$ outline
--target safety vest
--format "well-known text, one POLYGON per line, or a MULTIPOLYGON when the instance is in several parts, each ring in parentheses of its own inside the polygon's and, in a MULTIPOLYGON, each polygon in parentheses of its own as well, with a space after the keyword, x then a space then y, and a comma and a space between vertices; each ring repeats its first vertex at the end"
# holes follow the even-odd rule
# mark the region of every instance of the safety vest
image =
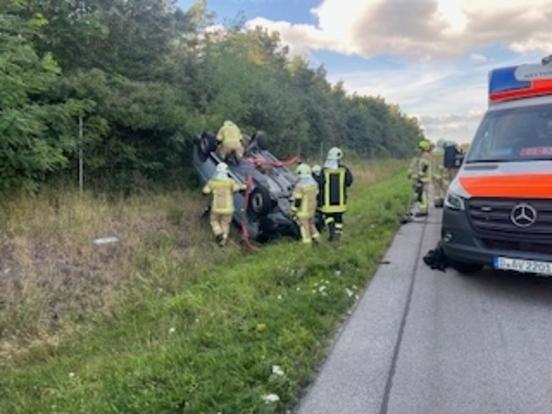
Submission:
POLYGON ((240 129, 235 125, 228 125, 222 127, 219 131, 217 135, 217 140, 225 144, 235 144, 241 142, 242 135, 240 129))
POLYGON ((343 167, 339 167, 336 169, 330 169, 324 168, 322 172, 323 176, 322 195, 322 204, 320 210, 324 213, 344 213, 347 209, 346 178, 347 170, 343 167))
POLYGON ((297 212, 297 218, 302 219, 310 219, 314 218, 316 212, 317 204, 317 196, 319 191, 316 183, 315 183, 305 186, 298 185, 295 189, 292 195, 292 200, 300 200, 300 204, 299 208, 297 212))
POLYGON ((203 190, 203 194, 213 194, 213 198, 211 206, 211 211, 216 214, 230 215, 234 213, 233 193, 240 190, 241 187, 231 179, 211 179, 206 185, 203 190))

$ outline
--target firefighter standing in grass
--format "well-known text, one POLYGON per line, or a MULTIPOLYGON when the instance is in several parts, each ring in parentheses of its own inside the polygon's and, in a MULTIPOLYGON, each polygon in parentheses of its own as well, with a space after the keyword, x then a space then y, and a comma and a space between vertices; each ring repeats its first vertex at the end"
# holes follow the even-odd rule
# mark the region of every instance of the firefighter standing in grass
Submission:
POLYGON ((319 184, 320 188, 320 210, 323 215, 325 224, 329 230, 329 239, 332 241, 340 238, 343 232, 343 215, 347 209, 347 189, 353 184, 353 177, 349 169, 341 163, 343 157, 343 153, 339 148, 333 147, 328 153, 326 161, 321 171, 319 184))
POLYGON ((226 161, 229 159, 229 156, 233 155, 238 163, 239 163, 244 154, 244 148, 242 142, 242 134, 238 126, 231 121, 226 120, 220 130, 219 129, 216 139, 220 146, 219 149, 219 154, 222 159, 226 161))
POLYGON ((224 163, 217 164, 216 172, 212 179, 208 181, 203 190, 204 195, 213 194, 210 215, 210 223, 214 234, 218 243, 222 246, 226 244, 234 211, 233 194, 238 191, 245 190, 245 186, 240 185, 230 178, 228 174, 228 166, 224 163))
POLYGON ((293 205, 292 209, 295 213, 300 229, 303 244, 310 244, 319 240, 319 234, 315 224, 315 220, 317 205, 317 198, 319 191, 317 182, 313 178, 311 168, 306 164, 300 164, 296 170, 299 180, 294 189, 292 196, 293 205))
POLYGON ((431 144, 428 140, 423 140, 419 143, 418 152, 410 166, 409 175, 413 184, 413 188, 418 205, 418 210, 415 215, 422 216, 427 216, 429 209, 429 187, 432 177, 432 165, 433 161, 431 155, 431 144))

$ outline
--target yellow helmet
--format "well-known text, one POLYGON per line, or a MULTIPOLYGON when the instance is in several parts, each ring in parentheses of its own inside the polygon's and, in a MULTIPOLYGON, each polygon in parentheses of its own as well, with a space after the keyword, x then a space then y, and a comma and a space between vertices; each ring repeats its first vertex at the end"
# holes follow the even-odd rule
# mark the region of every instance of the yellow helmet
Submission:
POLYGON ((429 151, 431 147, 431 143, 425 139, 421 141, 420 142, 418 146, 421 150, 425 151, 429 151))
POLYGON ((335 160, 337 161, 342 159, 343 157, 343 153, 341 149, 337 147, 334 147, 329 150, 327 157, 328 160, 335 160))
POLYGON ((309 166, 309 165, 303 163, 298 166, 296 170, 296 173, 299 178, 307 178, 311 177, 312 173, 311 169, 309 166))

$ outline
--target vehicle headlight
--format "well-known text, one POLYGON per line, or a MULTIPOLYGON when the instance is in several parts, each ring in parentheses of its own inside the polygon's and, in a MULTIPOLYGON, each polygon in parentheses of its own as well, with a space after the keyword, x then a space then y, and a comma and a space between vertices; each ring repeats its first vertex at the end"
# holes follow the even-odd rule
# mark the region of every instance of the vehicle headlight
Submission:
POLYGON ((464 210, 465 208, 464 198, 458 195, 451 192, 449 192, 446 197, 445 202, 444 204, 446 208, 459 211, 460 210, 464 210))

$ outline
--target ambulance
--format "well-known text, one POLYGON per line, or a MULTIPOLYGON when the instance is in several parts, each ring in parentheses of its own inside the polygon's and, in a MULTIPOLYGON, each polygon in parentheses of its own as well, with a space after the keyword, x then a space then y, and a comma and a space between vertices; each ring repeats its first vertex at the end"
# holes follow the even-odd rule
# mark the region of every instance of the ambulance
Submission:
POLYGON ((442 223, 441 244, 452 265, 461 272, 468 273, 475 272, 487 265, 495 269, 552 276, 552 58, 545 58, 541 64, 522 65, 497 69, 491 72, 489 78, 489 108, 483 118, 458 174, 452 183, 446 196, 442 223))

